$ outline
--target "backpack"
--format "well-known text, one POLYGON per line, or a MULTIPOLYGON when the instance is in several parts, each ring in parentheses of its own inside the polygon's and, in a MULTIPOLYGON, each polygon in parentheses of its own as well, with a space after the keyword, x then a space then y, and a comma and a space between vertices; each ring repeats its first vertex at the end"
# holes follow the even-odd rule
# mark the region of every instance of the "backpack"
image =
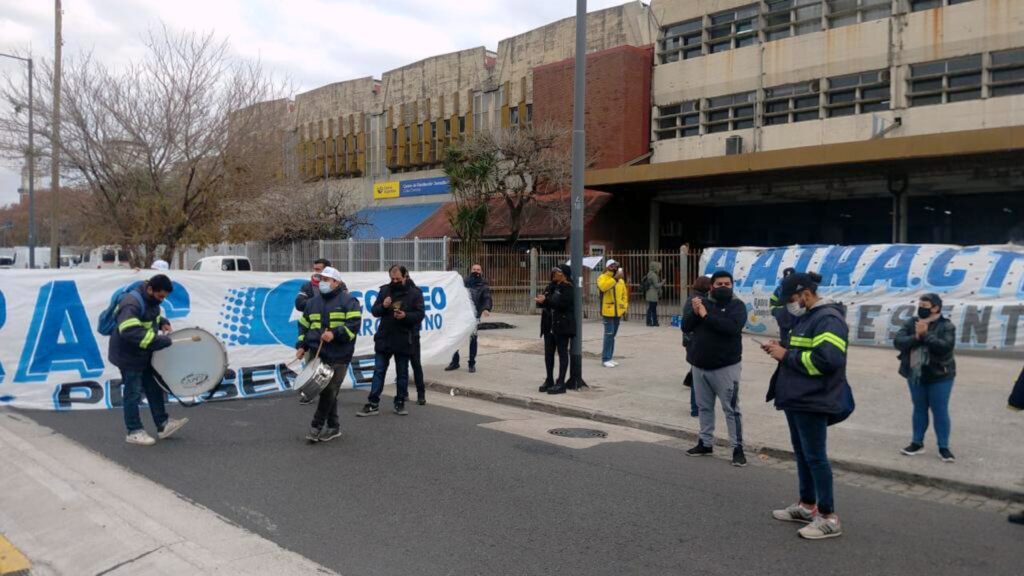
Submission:
POLYGON ((133 296, 139 304, 141 310, 145 310, 145 305, 141 296, 136 289, 137 284, 133 284, 121 291, 116 293, 112 296, 107 308, 100 315, 97 324, 97 331, 104 336, 110 336, 116 328, 117 315, 122 299, 127 295, 133 296))
POLYGON ((642 294, 646 294, 648 290, 652 287, 652 283, 646 275, 641 282, 641 286, 640 286, 642 294))

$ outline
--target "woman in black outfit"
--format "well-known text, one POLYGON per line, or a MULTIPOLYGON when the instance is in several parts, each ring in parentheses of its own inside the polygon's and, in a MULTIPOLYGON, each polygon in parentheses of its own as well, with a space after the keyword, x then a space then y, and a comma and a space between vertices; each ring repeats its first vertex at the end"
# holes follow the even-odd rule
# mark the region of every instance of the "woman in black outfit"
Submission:
POLYGON ((551 281, 541 294, 536 297, 537 307, 542 309, 541 332, 545 345, 545 356, 546 378, 539 391, 551 394, 560 394, 566 392, 565 381, 569 360, 569 342, 575 334, 575 320, 573 287, 570 281, 572 274, 569 265, 562 265, 552 269, 551 281), (557 381, 553 379, 554 359, 556 350, 559 358, 559 373, 557 381))

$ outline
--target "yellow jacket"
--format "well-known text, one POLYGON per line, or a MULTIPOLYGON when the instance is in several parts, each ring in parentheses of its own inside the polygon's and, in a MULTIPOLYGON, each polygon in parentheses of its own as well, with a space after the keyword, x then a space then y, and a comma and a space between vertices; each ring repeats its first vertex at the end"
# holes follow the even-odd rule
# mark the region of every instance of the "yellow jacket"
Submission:
POLYGON ((597 285, 601 294, 601 313, 603 317, 621 317, 625 315, 628 308, 629 302, 628 289, 623 279, 616 280, 613 274, 606 270, 597 279, 597 285))

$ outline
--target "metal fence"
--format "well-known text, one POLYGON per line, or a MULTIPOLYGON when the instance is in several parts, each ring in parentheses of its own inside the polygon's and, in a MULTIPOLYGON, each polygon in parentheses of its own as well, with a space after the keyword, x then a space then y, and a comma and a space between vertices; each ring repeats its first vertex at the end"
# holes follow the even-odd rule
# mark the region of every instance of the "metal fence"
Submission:
MULTIPOLYGON (((313 261, 325 257, 341 272, 372 272, 385 271, 395 264, 403 265, 415 272, 453 270, 465 275, 472 264, 480 263, 490 284, 495 312, 519 314, 536 313, 534 298, 548 284, 552 267, 568 262, 570 254, 519 249, 505 246, 486 245, 476 251, 466 251, 456 239, 400 239, 311 241, 276 244, 261 242, 213 245, 200 250, 193 248, 183 253, 178 263, 181 268, 191 269, 201 257, 231 255, 248 257, 255 271, 304 272, 309 270, 313 261)), ((667 323, 678 313, 698 272, 700 253, 683 245, 677 252, 609 252, 604 257, 617 260, 623 269, 630 296, 626 321, 644 321, 648 305, 641 289, 643 280, 655 261, 661 265, 661 279, 665 282, 660 294, 658 308, 659 323, 667 323)), ((600 318, 600 299, 595 280, 602 271, 584 268, 584 318, 600 318)))

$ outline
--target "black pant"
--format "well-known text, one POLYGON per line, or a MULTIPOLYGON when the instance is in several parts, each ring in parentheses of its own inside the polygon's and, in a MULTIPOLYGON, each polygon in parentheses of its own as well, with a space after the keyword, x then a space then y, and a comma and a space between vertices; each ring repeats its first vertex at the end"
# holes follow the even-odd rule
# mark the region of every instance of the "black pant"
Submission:
POLYGON ((659 326, 658 317, 657 312, 658 302, 648 302, 648 305, 646 317, 646 326, 659 326))
MULTIPOLYGON (((476 333, 474 332, 470 339, 469 348, 469 355, 468 366, 475 367, 478 348, 478 338, 476 333)), ((460 354, 457 349, 452 358, 451 365, 458 366, 460 362, 460 354)))
POLYGON ((334 370, 334 374, 328 385, 321 391, 316 411, 312 421, 312 427, 319 429, 326 423, 328 428, 336 428, 340 427, 337 405, 337 399, 342 382, 347 374, 349 363, 330 364, 334 370))
POLYGON ((410 364, 413 374, 414 381, 418 399, 425 399, 425 387, 423 371, 421 362, 420 343, 418 337, 414 343, 414 347, 410 359, 410 364))
POLYGON ((553 377, 554 362, 556 350, 559 358, 559 373, 557 384, 560 386, 564 384, 569 361, 569 357, 568 348, 571 337, 564 335, 544 334, 545 354, 546 382, 554 382, 553 377))

